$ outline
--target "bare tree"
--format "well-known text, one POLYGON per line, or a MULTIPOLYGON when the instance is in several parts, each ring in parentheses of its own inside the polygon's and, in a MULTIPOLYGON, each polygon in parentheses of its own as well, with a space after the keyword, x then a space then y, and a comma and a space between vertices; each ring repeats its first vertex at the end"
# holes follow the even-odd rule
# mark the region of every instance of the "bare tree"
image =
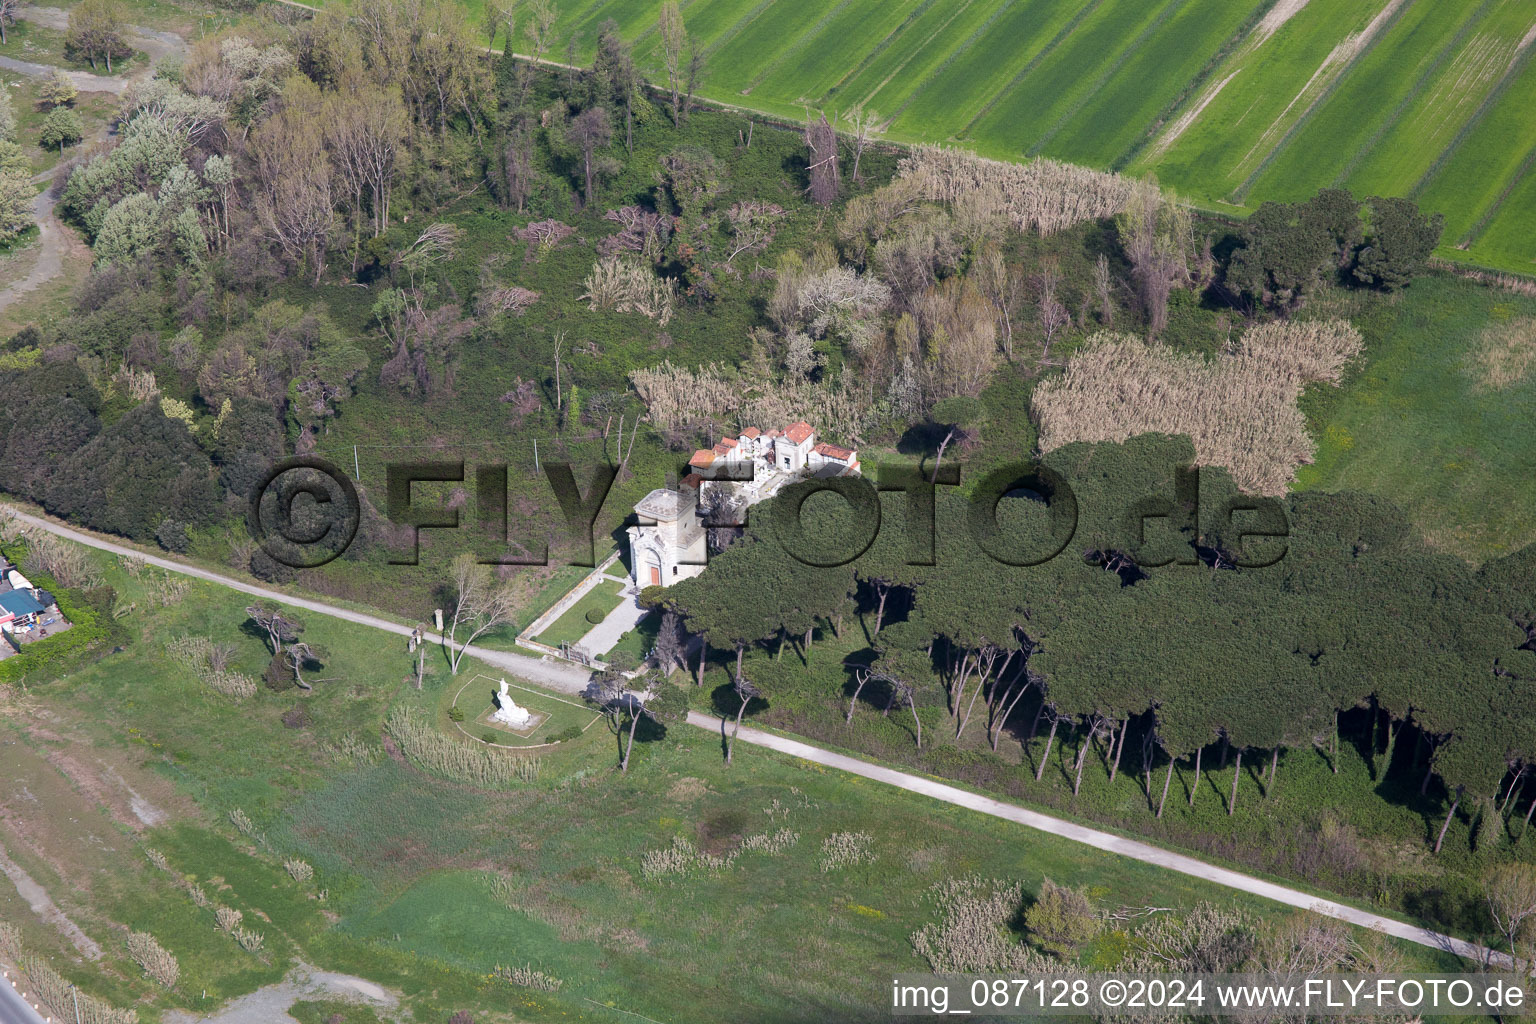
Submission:
POLYGON ((373 236, 380 235, 387 225, 389 197, 394 171, 396 153, 405 136, 405 111, 397 91, 374 87, 353 78, 328 96, 323 109, 326 143, 338 181, 348 198, 353 226, 353 250, 352 265, 355 273, 367 197, 371 205, 373 236))
POLYGON ((809 193, 814 202, 822 206, 830 206, 837 198, 839 187, 838 140, 834 129, 823 113, 814 123, 808 119, 804 134, 806 143, 810 151, 808 172, 810 180, 809 193))
POLYGON ((761 697, 761 691, 757 686, 743 676, 738 672, 733 683, 733 688, 739 701, 739 705, 734 726, 727 743, 727 765, 731 764, 733 751, 734 741, 739 731, 741 720, 747 707, 753 700, 761 697))
POLYGON ((1055 337, 1070 321, 1070 313, 1057 296, 1061 278, 1059 268, 1054 261, 1048 260, 1043 262, 1038 277, 1041 294, 1039 313, 1039 319, 1044 340, 1042 358, 1048 360, 1050 347, 1055 337))
POLYGON ((253 134, 250 148, 254 167, 253 196, 257 218, 291 265, 309 267, 317 284, 323 273, 335 206, 330 162, 327 158, 322 131, 318 90, 313 85, 299 86, 304 80, 294 77, 284 93, 284 109, 266 120, 253 134))
POLYGON ((514 622, 515 597, 512 588, 497 585, 489 566, 478 564, 473 554, 465 553, 455 557, 452 564, 453 609, 446 640, 450 655, 451 672, 456 675, 468 645, 490 630, 514 622), (461 629, 467 633, 458 648, 454 649, 461 629))
POLYGON ((1155 338, 1166 328, 1168 298, 1173 288, 1193 284, 1190 261, 1194 246, 1191 214, 1187 207, 1163 197, 1154 179, 1137 182, 1118 221, 1122 244, 1130 260, 1140 300, 1148 320, 1149 334, 1155 338))
POLYGON ((1105 328, 1113 326, 1114 312, 1111 294, 1112 281, 1107 257, 1101 254, 1097 260, 1094 273, 1094 288, 1100 307, 1100 317, 1101 323, 1105 328))
POLYGON ((1531 938, 1532 924, 1536 924, 1536 867, 1521 863, 1509 863, 1495 866, 1484 879, 1483 890, 1491 919, 1507 941, 1510 954, 1518 971, 1521 965, 1521 947, 1531 938))
POLYGON ((872 109, 866 109, 860 103, 845 114, 843 120, 848 126, 854 140, 854 159, 851 175, 853 181, 857 184, 862 180, 860 174, 860 163, 862 155, 872 136, 879 132, 879 115, 872 109))
POLYGON ((14 24, 16 18, 16 13, 21 6, 21 0, 0 0, 0 44, 7 43, 6 32, 7 25, 14 24))
POLYGON ((287 615, 275 604, 264 603, 256 605, 247 606, 245 610, 250 619, 267 634, 267 642, 274 656, 282 654, 286 645, 297 642, 305 627, 301 620, 287 615))
POLYGON ((659 13, 658 27, 662 43, 662 54, 675 126, 680 126, 683 115, 682 100, 682 90, 684 79, 684 54, 690 44, 677 0, 666 0, 659 13))
POLYGON ((596 176, 609 170, 596 152, 609 146, 612 136, 611 122, 607 109, 600 105, 584 109, 572 122, 572 138, 580 152, 584 178, 584 204, 589 207, 593 202, 596 176))

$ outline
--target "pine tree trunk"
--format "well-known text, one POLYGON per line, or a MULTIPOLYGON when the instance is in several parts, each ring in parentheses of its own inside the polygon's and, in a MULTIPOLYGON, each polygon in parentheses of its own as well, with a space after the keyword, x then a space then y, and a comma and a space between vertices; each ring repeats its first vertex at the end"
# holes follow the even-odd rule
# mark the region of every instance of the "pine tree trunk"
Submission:
POLYGON ((1338 741, 1339 729, 1338 725, 1339 713, 1335 710, 1333 718, 1333 726, 1332 753, 1330 759, 1330 763, 1333 774, 1338 774, 1338 741))
POLYGON ((1129 714, 1123 721, 1119 731, 1119 735, 1109 776, 1110 783, 1114 782, 1117 774, 1126 734, 1129 728, 1129 714))
POLYGON ((855 692, 852 697, 847 715, 845 721, 845 725, 851 725, 851 721, 858 698, 865 684, 868 680, 867 675, 858 682, 855 692))
POLYGON ((1221 762, 1218 770, 1224 771, 1228 762, 1230 746, 1229 737, 1224 733, 1222 737, 1221 762))
POLYGON ((1453 817, 1458 807, 1462 795, 1463 787, 1458 786, 1455 797, 1440 830, 1433 848, 1433 853, 1438 855, 1441 851, 1443 841, 1453 817))
POLYGON ((1270 767, 1269 780, 1266 787, 1265 798, 1268 799, 1275 787, 1275 781, 1277 773, 1278 763, 1278 755, 1279 747, 1277 746, 1272 752, 1272 758, 1270 767))
POLYGON ((915 703, 915 699, 909 695, 909 706, 913 715, 916 728, 916 735, 917 749, 921 751, 922 735, 922 729, 920 719, 916 710, 915 703))
POLYGON ((739 732, 740 724, 745 708, 749 702, 747 699, 742 699, 739 706, 733 730, 727 745, 727 765, 732 763, 734 740, 739 732))
POLYGON ((1165 782, 1157 808, 1156 817, 1160 819, 1162 816, 1164 807, 1171 782, 1174 766, 1174 759, 1170 758, 1169 763, 1165 777, 1165 782))
POLYGON ((993 736, 991 745, 994 752, 997 750, 1002 731, 1015 706, 1029 690, 1030 686, 1027 681, 1006 708, 996 726, 996 730, 993 736))
POLYGON ((627 768, 632 751, 635 734, 639 718, 639 714, 635 708, 631 706, 630 710, 631 716, 631 727, 629 733, 627 746, 621 767, 621 773, 627 773, 627 768))
POLYGON ((1236 768, 1234 775, 1229 802, 1228 815, 1232 816, 1235 810, 1235 803, 1241 771, 1242 749, 1238 749, 1236 756, 1236 768))
POLYGON ((740 681, 741 677, 743 656, 744 654, 744 644, 738 643, 736 650, 736 658, 735 679, 740 681))
POLYGON ((1194 782, 1189 795, 1189 805, 1193 807, 1194 799, 1199 787, 1201 771, 1201 762, 1203 751, 1203 747, 1197 750, 1194 772, 1194 782))
POLYGON ((874 633, 878 634, 881 628, 887 598, 889 594, 889 587, 882 587, 880 591, 874 627, 874 633))
POLYGON ((1420 796, 1427 795, 1427 788, 1433 773, 1432 759, 1426 766, 1426 770, 1421 783, 1420 796))
POLYGON ((1092 742, 1093 733, 1091 729, 1089 734, 1080 745, 1079 752, 1077 756, 1074 776, 1073 793, 1074 798, 1078 795, 1082 777, 1082 773, 1087 751, 1092 742))
POLYGON ((1038 782, 1042 779, 1057 728, 1059 723, 1059 719, 1053 717, 1051 728, 1048 738, 1047 744, 1037 769, 1036 780, 1038 782))
POLYGON ((701 686, 703 685, 708 646, 707 641, 701 636, 701 640, 699 658, 697 670, 696 685, 701 686))
POLYGON ((1525 829, 1529 827, 1533 812, 1536 812, 1536 798, 1533 798, 1527 812, 1522 829, 1522 838, 1525 829))
POLYGON ((781 661, 784 647, 787 637, 787 630, 781 628, 777 650, 775 656, 775 661, 781 661))

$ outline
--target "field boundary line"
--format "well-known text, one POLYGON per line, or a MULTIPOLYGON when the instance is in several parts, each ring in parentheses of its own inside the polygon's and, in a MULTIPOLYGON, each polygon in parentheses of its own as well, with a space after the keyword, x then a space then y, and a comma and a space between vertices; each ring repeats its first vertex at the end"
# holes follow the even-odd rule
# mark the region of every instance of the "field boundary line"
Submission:
MULTIPOLYGON (((1275 5, 1276 0, 1261 0, 1222 45, 1186 83, 1180 93, 1154 117, 1147 127, 1128 149, 1109 163, 1110 171, 1120 172, 1136 160, 1149 143, 1155 139, 1163 128, 1195 97, 1203 96, 1206 84, 1241 48, 1258 24, 1275 5)), ((1491 4, 1495 0, 1484 0, 1491 4)))
POLYGON ((956 133, 955 137, 966 137, 975 125, 986 116, 1025 78, 1070 35, 1101 5, 1102 0, 1092 0, 1083 5, 1042 49, 1030 58, 1026 65, 993 93, 983 104, 976 114, 956 133))
POLYGON ((1370 154, 1387 134, 1395 128, 1414 101, 1422 95, 1429 82, 1461 47, 1470 32, 1486 18, 1490 10, 1499 0, 1483 0, 1482 4, 1442 48, 1413 86, 1374 134, 1359 147, 1331 184, 1341 186, 1356 169, 1370 154))
MULTIPOLYGON (((962 0, 945 21, 927 35, 915 50, 904 59, 866 95, 859 101, 861 104, 868 103, 905 70, 910 63, 957 19, 963 15, 978 0, 962 0)), ((893 118, 887 117, 884 123, 888 126, 893 118)))
POLYGON ((1466 120, 1453 138, 1409 191, 1408 198, 1416 199, 1438 175, 1471 133, 1479 124, 1529 62, 1533 48, 1531 44, 1532 36, 1536 31, 1536 23, 1522 40, 1522 45, 1495 86, 1490 90, 1471 117, 1466 120))
POLYGON ((827 25, 851 4, 854 0, 841 0, 787 46, 769 60, 739 94, 750 95, 764 80, 781 66, 785 61, 805 48, 825 30, 827 25))
POLYGON ((1110 65, 1092 84, 1056 121, 1026 152, 1026 156, 1038 156, 1043 148, 1063 130, 1072 119, 1100 93, 1108 82, 1146 43, 1149 37, 1166 24, 1171 17, 1184 8, 1188 0, 1168 0, 1162 10, 1137 36, 1128 47, 1123 47, 1110 65))
POLYGON ((762 0, 757 5, 725 29, 712 41, 704 46, 703 53, 704 58, 709 57, 744 31, 773 4, 774 0, 762 0))
MULTIPOLYGON (((963 54, 976 44, 999 19, 1016 5, 1019 0, 1005 0, 982 25, 957 47, 947 54, 937 67, 917 86, 887 119, 887 123, 894 123, 915 100, 919 96, 963 54)), ((1096 4, 1100 0, 1092 0, 1096 4)))
POLYGON ((1417 0, 1388 0, 1388 6, 1373 19, 1363 31, 1372 33, 1350 57, 1322 90, 1305 108, 1259 161, 1255 167, 1230 195, 1234 199, 1246 205, 1246 195, 1258 178, 1306 126, 1318 110, 1332 97, 1365 57, 1392 31, 1404 14, 1416 4, 1417 0), (1385 22, 1377 24, 1384 13, 1386 17, 1385 22))
POLYGON ((1536 145, 1533 145, 1506 185, 1481 216, 1462 238, 1458 239, 1457 248, 1467 248, 1476 243, 1500 210, 1507 199, 1523 181, 1536 160, 1536 145))
POLYGON ((845 83, 855 78, 865 70, 894 43, 897 38, 931 9, 938 0, 922 0, 921 4, 881 39, 879 43, 852 68, 847 71, 828 87, 816 100, 818 106, 824 105, 830 95, 837 90, 845 83))

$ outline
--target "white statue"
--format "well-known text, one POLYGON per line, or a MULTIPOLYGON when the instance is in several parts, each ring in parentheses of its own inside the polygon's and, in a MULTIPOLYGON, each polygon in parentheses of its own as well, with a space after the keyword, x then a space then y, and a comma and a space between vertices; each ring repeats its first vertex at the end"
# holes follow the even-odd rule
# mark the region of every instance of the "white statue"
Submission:
POLYGON ((508 694, 508 682, 503 678, 500 682, 500 692, 492 696, 498 708, 491 717, 491 721, 503 724, 515 730, 528 728, 532 723, 532 717, 528 710, 517 705, 508 694))

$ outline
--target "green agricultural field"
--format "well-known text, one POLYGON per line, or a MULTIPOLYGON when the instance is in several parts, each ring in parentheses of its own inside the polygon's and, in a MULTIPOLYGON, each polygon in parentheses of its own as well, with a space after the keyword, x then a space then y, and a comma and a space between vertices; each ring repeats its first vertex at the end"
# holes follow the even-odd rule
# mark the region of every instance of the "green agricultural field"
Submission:
POLYGON ((1304 400, 1319 448, 1315 465, 1302 468, 1298 486, 1315 489, 1373 491, 1403 506, 1430 544, 1478 562, 1536 541, 1536 527, 1529 511, 1536 506, 1536 454, 1531 450, 1531 426, 1536 413, 1536 301, 1445 276, 1418 280, 1391 303, 1350 312, 1366 339, 1366 353, 1338 390, 1318 389, 1304 400))
MULTIPOLYGON (((830 5, 768 0, 694 0, 683 5, 684 20, 706 59, 697 90, 703 98, 796 120, 819 109, 835 119, 858 105, 879 112, 885 136, 897 141, 955 143, 1003 160, 1040 156, 1149 174, 1200 202, 1242 212, 1267 199, 1295 200, 1329 185, 1344 184, 1360 195, 1414 195, 1448 216, 1442 256, 1528 272, 1534 256, 1525 177, 1536 142, 1527 111, 1536 95, 1530 42, 1536 16, 1523 0, 1445 4, 1422 0, 1244 0, 1162 0, 1156 3, 1098 0, 1074 6, 1035 0, 850 0, 830 5)), ((570 0, 562 6, 553 58, 589 60, 601 25, 613 18, 653 82, 664 77, 655 20, 660 0, 570 0)))

